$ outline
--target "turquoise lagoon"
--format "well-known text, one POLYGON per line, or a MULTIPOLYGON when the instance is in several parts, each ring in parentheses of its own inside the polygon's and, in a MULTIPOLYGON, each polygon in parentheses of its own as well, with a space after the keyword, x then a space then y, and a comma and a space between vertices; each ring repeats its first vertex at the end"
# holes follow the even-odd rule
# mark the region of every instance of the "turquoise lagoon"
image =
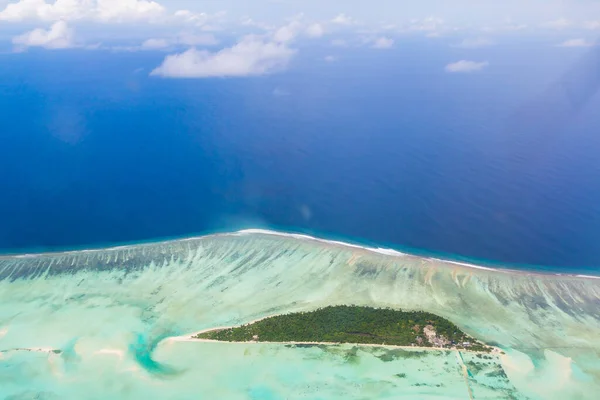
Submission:
POLYGON ((34 255, 0 257, 0 399, 375 399, 499 399, 597 399, 600 392, 600 278, 564 276, 482 268, 394 252, 259 231, 250 231, 104 249, 34 255), (313 309, 330 304, 352 304, 425 310, 448 318, 470 334, 503 349, 506 354, 483 356, 465 352, 407 350, 346 345, 332 346, 297 346, 281 344, 205 343, 181 340, 194 332, 208 328, 242 324, 272 314, 313 309))

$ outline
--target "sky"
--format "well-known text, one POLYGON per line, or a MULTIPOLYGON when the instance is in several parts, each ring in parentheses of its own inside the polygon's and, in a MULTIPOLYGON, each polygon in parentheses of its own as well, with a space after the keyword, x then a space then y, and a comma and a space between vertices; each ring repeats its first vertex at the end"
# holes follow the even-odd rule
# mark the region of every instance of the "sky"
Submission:
MULTIPOLYGON (((137 1, 142 7, 157 3, 169 12, 185 9, 194 12, 216 13, 224 10, 233 18, 248 16, 263 19, 270 22, 276 22, 293 14, 301 12, 318 19, 326 19, 343 12, 363 21, 376 23, 385 18, 398 23, 404 19, 421 18, 433 15, 459 23, 493 23, 508 18, 531 24, 540 23, 559 18, 580 19, 588 19, 595 14, 599 18, 600 4, 594 0, 507 0, 500 2, 492 0, 422 0, 418 1, 392 0, 376 0, 367 2, 360 0, 335 1, 311 0, 257 0, 250 2, 242 0, 206 0, 202 1, 164 0, 159 2, 145 1, 137 1)), ((96 1, 82 0, 62 0, 62 4, 89 3, 96 3, 96 1)), ((137 2, 131 1, 117 1, 105 0, 98 3, 112 4, 132 4, 137 2)), ((41 1, 26 0, 21 3, 39 4, 41 1)), ((0 0, 0 7, 15 1, 0 0)))
MULTIPOLYGON (((296 54, 312 42, 327 43, 333 48, 366 46, 381 50, 392 49, 414 35, 434 39, 442 37, 456 38, 455 46, 473 49, 492 46, 504 37, 545 36, 554 38, 556 47, 592 47, 600 30, 600 2, 589 0, 537 0, 515 1, 460 0, 450 1, 433 0, 415 1, 378 0, 371 1, 261 0, 250 2, 239 0, 212 1, 82 0, 0 0, 0 48, 7 52, 19 53, 35 48, 50 50, 77 49, 83 51, 105 50, 116 51, 165 51, 164 61, 149 73, 154 76, 169 78, 205 78, 231 76, 254 76, 280 72, 288 67, 296 54)), ((447 73, 476 72, 488 67, 489 61, 475 58, 454 61, 445 66, 447 73)), ((334 62, 334 55, 326 59, 334 62)))

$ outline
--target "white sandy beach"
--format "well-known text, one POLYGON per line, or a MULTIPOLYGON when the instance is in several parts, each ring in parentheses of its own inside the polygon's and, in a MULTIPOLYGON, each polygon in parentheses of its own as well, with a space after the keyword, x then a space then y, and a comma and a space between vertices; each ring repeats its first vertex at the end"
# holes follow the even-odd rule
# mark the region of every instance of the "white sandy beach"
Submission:
MULTIPOLYGON (((256 343, 265 344, 296 345, 325 345, 329 346, 348 345, 366 347, 377 347, 418 351, 422 350, 431 351, 454 351, 467 352, 477 354, 501 354, 502 350, 493 346, 489 346, 492 350, 489 352, 475 351, 467 349, 447 348, 416 346, 404 346, 380 344, 339 343, 333 342, 316 342, 294 341, 277 342, 261 341, 231 342, 208 339, 195 338, 197 335, 213 331, 235 328, 238 326, 227 326, 225 327, 209 328, 189 334, 168 338, 164 341, 171 342, 198 342, 246 344, 256 343)), ((254 320, 242 325, 250 325, 265 319, 277 316, 276 314, 254 320)))

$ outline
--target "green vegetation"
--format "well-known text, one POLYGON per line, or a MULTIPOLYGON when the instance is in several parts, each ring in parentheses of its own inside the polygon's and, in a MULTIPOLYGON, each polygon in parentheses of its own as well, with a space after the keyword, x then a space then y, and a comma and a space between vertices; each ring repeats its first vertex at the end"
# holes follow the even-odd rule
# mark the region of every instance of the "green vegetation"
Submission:
POLYGON ((310 312, 302 312, 270 317, 244 326, 211 331, 199 334, 194 338, 234 342, 258 341, 263 342, 315 342, 369 344, 387 345, 455 348, 466 348, 477 351, 490 351, 490 348, 478 342, 464 333, 455 325, 449 321, 436 315, 421 311, 406 311, 355 306, 330 306, 310 312))

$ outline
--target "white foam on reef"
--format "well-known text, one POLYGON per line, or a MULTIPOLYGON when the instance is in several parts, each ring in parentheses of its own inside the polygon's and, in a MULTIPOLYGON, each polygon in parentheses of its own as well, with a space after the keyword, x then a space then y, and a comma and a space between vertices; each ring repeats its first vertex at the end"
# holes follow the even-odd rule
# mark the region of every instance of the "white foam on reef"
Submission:
POLYGON ((583 278, 596 279, 600 279, 600 277, 598 276, 583 275, 579 274, 581 275, 574 275, 577 277, 583 278))
POLYGON ((470 263, 432 257, 426 257, 408 253, 404 253, 397 250, 386 248, 362 246, 357 244, 320 238, 304 234, 286 232, 256 228, 251 228, 233 232, 217 233, 178 239, 166 240, 155 242, 148 242, 93 249, 70 250, 59 252, 27 253, 29 254, 0 256, 0 258, 32 258, 47 255, 73 254, 92 253, 133 249, 143 246, 149 246, 161 244, 192 241, 214 237, 225 236, 237 236, 257 234, 267 235, 319 242, 326 244, 358 249, 388 256, 399 257, 417 257, 427 261, 433 261, 457 265, 469 268, 494 272, 524 274, 545 275, 550 275, 568 277, 573 277, 587 279, 600 279, 600 276, 594 276, 581 274, 555 273, 522 269, 508 268, 498 268, 488 267, 470 263))
MULTIPOLYGON (((345 242, 324 239, 302 234, 289 233, 263 229, 246 229, 230 234, 232 235, 261 234, 293 238, 297 239, 310 240, 325 243, 360 249, 376 253, 390 256, 403 257, 409 256, 420 257, 411 254, 403 253, 393 249, 367 247, 345 242)), ((515 270, 492 268, 466 263, 430 257, 422 257, 423 259, 428 260, 447 263, 483 270, 505 272, 523 272, 515 270)))
POLYGON ((246 229, 231 233, 219 234, 225 236, 233 236, 251 234, 260 234, 293 238, 303 240, 309 240, 324 243, 359 249, 389 256, 402 257, 410 256, 411 257, 418 257, 426 260, 452 264, 475 269, 495 272, 508 273, 544 275, 552 275, 569 277, 600 279, 600 276, 594 276, 577 274, 549 273, 545 273, 537 271, 526 270, 522 270, 511 268, 497 268, 489 267, 463 262, 437 258, 433 257, 425 257, 402 252, 392 249, 370 247, 339 241, 323 239, 304 234, 290 233, 264 229, 246 229))
POLYGON ((247 229, 245 230, 241 230, 230 235, 260 234, 263 234, 276 236, 289 237, 297 239, 311 240, 323 243, 338 245, 365 250, 386 255, 403 257, 409 255, 392 249, 368 247, 350 243, 319 238, 303 234, 299 234, 282 232, 262 229, 247 229))
POLYGON ((428 258, 428 259, 440 262, 448 263, 463 266, 470 268, 472 268, 491 271, 502 272, 522 272, 520 271, 506 269, 502 269, 486 267, 473 264, 465 263, 456 261, 446 260, 435 258, 428 258))

